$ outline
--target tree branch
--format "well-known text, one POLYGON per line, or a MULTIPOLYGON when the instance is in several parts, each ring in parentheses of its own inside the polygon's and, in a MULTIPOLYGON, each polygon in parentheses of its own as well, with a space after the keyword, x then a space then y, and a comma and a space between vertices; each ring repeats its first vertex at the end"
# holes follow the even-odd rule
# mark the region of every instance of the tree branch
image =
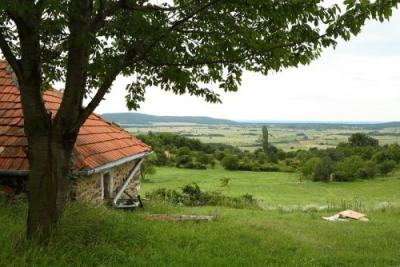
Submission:
POLYGON ((1 28, 0 26, 0 48, 7 61, 11 66, 18 77, 21 77, 21 66, 19 61, 15 56, 11 50, 11 49, 4 35, 2 26, 1 28))
POLYGON ((165 32, 161 33, 161 35, 149 45, 147 49, 145 49, 144 54, 143 52, 138 60, 146 59, 145 58, 149 52, 150 53, 153 48, 169 33, 173 31, 181 25, 185 23, 203 11, 216 4, 222 0, 213 0, 206 4, 191 12, 187 15, 181 19, 172 24, 165 32))
POLYGON ((115 68, 111 71, 108 74, 104 79, 103 82, 97 91, 95 95, 88 105, 81 111, 77 120, 73 128, 73 131, 79 130, 79 129, 83 124, 86 120, 100 103, 103 99, 105 95, 118 75, 122 70, 125 66, 121 66, 116 68, 115 68))
POLYGON ((184 6, 169 6, 163 7, 152 4, 148 4, 143 6, 133 5, 129 4, 126 0, 120 0, 112 4, 105 6, 103 1, 100 0, 100 8, 92 22, 91 29, 91 33, 96 33, 104 24, 107 17, 112 15, 119 10, 137 11, 144 12, 151 12, 155 11, 164 12, 170 12, 174 11, 181 10, 190 6, 192 4, 188 4, 184 6))
MULTIPOLYGON (((120 66, 113 69, 105 78, 103 82, 100 86, 95 95, 91 101, 85 109, 81 112, 77 121, 74 129, 79 129, 79 128, 96 108, 104 97, 119 73, 127 66, 135 63, 141 60, 145 59, 146 55, 169 33, 195 16, 215 4, 222 0, 213 0, 191 12, 187 15, 181 19, 172 24, 165 32, 161 33, 159 37, 155 40, 154 40, 140 57, 137 57, 136 49, 129 50, 124 56, 121 60, 120 66)), ((98 29, 104 21, 105 18, 114 12, 119 8, 123 8, 122 4, 126 1, 122 0, 117 3, 102 11, 96 17, 91 27, 92 30, 98 30, 98 29)))

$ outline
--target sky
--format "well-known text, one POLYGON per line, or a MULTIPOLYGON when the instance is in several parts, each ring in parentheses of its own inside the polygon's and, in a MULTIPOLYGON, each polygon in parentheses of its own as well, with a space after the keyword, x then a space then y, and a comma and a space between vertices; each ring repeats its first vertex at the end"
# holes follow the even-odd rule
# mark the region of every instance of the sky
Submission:
MULTIPOLYGON (((187 95, 179 96, 153 88, 149 88, 146 93, 146 100, 137 112, 156 115, 205 116, 245 121, 333 121, 337 122, 374 121, 400 121, 400 13, 398 10, 390 21, 385 23, 373 22, 368 22, 360 35, 348 42, 340 42, 336 50, 330 49, 325 51, 320 58, 309 65, 296 68, 286 69, 281 72, 265 76, 245 71, 239 92, 221 94, 222 104, 210 104, 199 98, 187 95)), ((114 84, 111 92, 95 111, 98 113, 127 112, 124 88, 129 80, 120 76, 114 84)))

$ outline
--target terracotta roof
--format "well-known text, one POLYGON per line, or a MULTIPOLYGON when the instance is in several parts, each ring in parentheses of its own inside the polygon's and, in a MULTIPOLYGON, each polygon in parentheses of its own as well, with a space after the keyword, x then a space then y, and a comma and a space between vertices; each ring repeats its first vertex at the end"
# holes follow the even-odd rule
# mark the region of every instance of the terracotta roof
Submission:
MULTIPOLYGON (((134 137, 132 134, 124 130, 115 124, 106 120, 95 114, 91 114, 80 130, 74 150, 74 154, 73 158, 75 170, 91 170, 109 163, 143 153, 152 151, 150 147, 134 137)), ((0 171, 29 171, 29 163, 26 155, 27 147, 27 142, 24 132, 24 123, 23 112, 21 107, 19 90, 13 81, 11 73, 5 61, 0 61, 0 171)), ((46 108, 54 114, 56 114, 62 99, 62 92, 55 90, 49 90, 43 93, 46 108)))

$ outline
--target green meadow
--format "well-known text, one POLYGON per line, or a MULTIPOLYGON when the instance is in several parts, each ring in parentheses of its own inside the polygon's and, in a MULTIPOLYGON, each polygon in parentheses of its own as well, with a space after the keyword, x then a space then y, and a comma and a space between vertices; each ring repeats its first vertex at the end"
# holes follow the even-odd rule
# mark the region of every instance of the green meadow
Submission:
POLYGON ((177 189, 188 183, 198 182, 202 190, 217 190, 229 195, 251 194, 260 201, 260 209, 235 209, 217 206, 193 207, 174 206, 167 203, 146 201, 144 210, 128 212, 78 203, 70 204, 59 228, 47 247, 32 246, 25 240, 26 204, 22 201, 10 205, 2 202, 0 206, 0 266, 400 266, 400 209, 399 205, 400 175, 396 173, 387 177, 349 183, 316 183, 299 180, 299 174, 273 173, 231 172, 217 168, 197 171, 172 168, 158 168, 156 174, 148 177, 148 181, 141 186, 144 193, 163 187, 177 189), (332 215, 343 206, 358 207, 369 215, 370 222, 329 222, 322 220, 321 216, 332 215), (213 215, 216 219, 210 222, 184 222, 148 221, 147 214, 186 214, 213 215), (227 186, 221 186, 220 177, 230 179, 227 186))
POLYGON ((354 182, 334 182, 330 183, 306 181, 300 179, 300 173, 266 172, 251 172, 227 171, 218 165, 214 169, 200 170, 196 170, 172 168, 167 167, 157 168, 157 172, 153 175, 149 176, 147 182, 142 184, 142 192, 146 193, 161 188, 175 189, 180 188, 187 184, 196 183, 203 189, 207 191, 218 191, 226 195, 238 196, 246 194, 251 194, 259 201, 259 205, 265 209, 298 209, 303 210, 309 208, 325 209, 332 208, 341 208, 344 206, 356 206, 364 210, 377 209, 386 206, 393 206, 400 207, 400 173, 396 173, 390 176, 382 177, 372 180, 362 180, 354 182), (228 178, 229 182, 227 186, 222 186, 221 179, 228 178))

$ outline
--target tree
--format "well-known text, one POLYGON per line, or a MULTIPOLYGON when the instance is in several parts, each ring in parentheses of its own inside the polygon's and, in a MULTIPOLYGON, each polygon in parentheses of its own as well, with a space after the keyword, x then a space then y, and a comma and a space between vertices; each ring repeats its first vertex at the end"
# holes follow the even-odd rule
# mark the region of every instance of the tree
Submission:
POLYGON ((317 157, 313 157, 305 162, 302 167, 301 169, 302 175, 306 178, 311 178, 315 181, 329 181, 331 176, 334 171, 335 167, 334 168, 334 163, 331 159, 327 157, 321 158, 317 157))
POLYGON ((393 160, 386 160, 377 165, 378 166, 379 172, 384 175, 386 175, 393 171, 396 166, 396 162, 393 160))
POLYGON ((349 142, 351 146, 357 147, 372 146, 378 146, 379 143, 378 140, 371 137, 364 133, 354 133, 349 137, 348 142, 349 142))
POLYGON ((186 93, 202 97, 208 102, 220 102, 218 93, 207 86, 213 84, 225 91, 236 91, 240 85, 243 69, 264 74, 308 63, 320 56, 322 48, 335 46, 338 38, 349 40, 352 35, 358 34, 365 21, 370 18, 382 20, 389 18, 400 0, 364 1, 346 0, 344 10, 337 5, 325 6, 322 0, 279 1, 241 0, 191 0, 157 1, 163 4, 156 4, 149 0, 1 0, 0 5, 0 49, 15 73, 20 89, 28 147, 28 156, 30 165, 29 184, 28 236, 46 241, 59 220, 64 208, 71 171, 71 155, 80 127, 103 99, 118 75, 130 76, 132 81, 127 87, 127 104, 130 109, 136 109, 144 99, 145 88, 157 85, 160 89, 180 94, 186 93), (57 114, 50 114, 43 103, 42 92, 55 82, 63 82, 65 86, 63 99, 57 114), (83 99, 89 96, 93 96, 87 107, 82 107, 83 99))
POLYGON ((224 157, 221 163, 224 168, 228 170, 238 170, 240 166, 238 157, 234 155, 228 155, 224 157))
POLYGON ((262 146, 265 153, 266 154, 268 154, 269 142, 269 135, 268 128, 267 126, 263 126, 262 129, 262 146))
POLYGON ((365 164, 363 160, 360 156, 355 155, 355 156, 348 157, 338 163, 336 169, 335 178, 340 181, 353 181, 358 178, 360 177, 360 171, 364 166, 365 164))

